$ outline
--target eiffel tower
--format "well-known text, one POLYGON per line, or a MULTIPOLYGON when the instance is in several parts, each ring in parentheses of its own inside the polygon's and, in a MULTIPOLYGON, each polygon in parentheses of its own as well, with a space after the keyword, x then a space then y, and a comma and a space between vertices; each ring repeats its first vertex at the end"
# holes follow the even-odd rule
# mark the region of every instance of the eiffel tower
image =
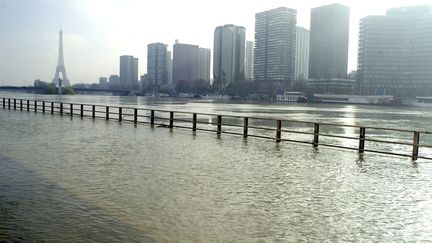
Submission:
POLYGON ((68 78, 67 77, 64 63, 63 48, 63 37, 62 39, 63 33, 61 29, 59 32, 59 43, 58 60, 55 75, 53 81, 52 81, 54 85, 56 85, 58 88, 60 84, 63 87, 71 86, 68 78), (62 73, 62 78, 61 82, 59 82, 60 80, 60 73, 62 73))

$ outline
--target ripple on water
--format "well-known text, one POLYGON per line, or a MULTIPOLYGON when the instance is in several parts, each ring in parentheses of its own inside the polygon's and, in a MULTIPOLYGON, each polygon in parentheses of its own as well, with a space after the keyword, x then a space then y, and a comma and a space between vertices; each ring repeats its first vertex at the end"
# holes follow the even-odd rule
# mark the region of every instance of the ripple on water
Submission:
POLYGON ((310 147, 286 143, 277 144, 259 139, 249 139, 244 142, 241 137, 223 136, 217 138, 214 134, 198 133, 194 136, 188 131, 157 128, 97 120, 70 118, 22 112, 0 111, 0 138, 0 156, 0 236, 7 239, 29 241, 47 240, 142 241, 152 240, 169 242, 212 241, 314 241, 333 240, 356 241, 418 241, 431 239, 432 193, 429 186, 432 181, 432 168, 430 164, 413 165, 406 159, 366 154, 361 159, 353 152, 321 148, 315 150, 310 147))

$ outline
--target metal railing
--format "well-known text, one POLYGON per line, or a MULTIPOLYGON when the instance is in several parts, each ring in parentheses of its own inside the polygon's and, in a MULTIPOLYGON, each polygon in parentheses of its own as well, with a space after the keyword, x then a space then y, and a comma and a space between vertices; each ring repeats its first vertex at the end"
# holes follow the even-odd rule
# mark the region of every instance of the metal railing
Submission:
POLYGON ((194 132, 198 131, 215 132, 219 135, 224 134, 239 135, 245 138, 252 137, 273 140, 278 143, 283 141, 295 143, 309 144, 316 148, 320 146, 358 151, 361 154, 367 152, 398 156, 409 157, 414 161, 421 159, 432 160, 432 157, 424 156, 419 154, 419 149, 432 149, 432 145, 421 143, 420 137, 432 134, 432 132, 424 131, 416 131, 393 128, 349 125, 330 123, 322 123, 294 120, 228 115, 179 111, 172 111, 148 108, 139 108, 119 106, 86 104, 23 99, 0 98, 3 109, 16 110, 22 110, 63 115, 95 118, 125 122, 140 123, 170 128, 177 128, 190 129, 194 132), (350 129, 358 131, 355 137, 322 132, 322 128, 350 129), (347 141, 354 141, 358 145, 354 147, 346 146, 344 141, 342 144, 328 143, 332 141, 320 141, 324 139, 337 139, 347 141), (366 130, 387 135, 386 140, 371 138, 377 134, 367 136, 366 130), (400 149, 396 152, 388 149, 379 149, 385 145, 405 146, 405 149, 400 149), (398 139, 397 133, 411 134, 411 139, 398 139), (292 134, 302 136, 303 139, 288 136, 292 134), (366 148, 367 143, 377 148, 366 148), (297 129, 299 127, 308 129, 297 129))

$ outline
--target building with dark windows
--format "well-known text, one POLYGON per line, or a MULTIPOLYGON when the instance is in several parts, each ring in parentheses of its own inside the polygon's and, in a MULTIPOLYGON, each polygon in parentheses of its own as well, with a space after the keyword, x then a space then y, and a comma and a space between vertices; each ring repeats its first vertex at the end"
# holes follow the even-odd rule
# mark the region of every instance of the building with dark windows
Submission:
POLYGON ((214 34, 213 73, 213 79, 214 85, 222 91, 232 83, 240 82, 244 81, 245 43, 245 34, 246 32, 244 27, 232 25, 224 25, 216 28, 214 34))
POLYGON ((199 63, 200 67, 199 72, 199 79, 203 81, 208 85, 210 84, 210 73, 211 53, 211 49, 205 48, 199 48, 200 55, 199 58, 199 63))
POLYGON ((124 56, 120 56, 120 87, 121 89, 130 90, 134 90, 138 89, 138 58, 134 58, 133 56, 127 55, 122 55, 124 56))
POLYGON ((347 78, 348 58, 349 34, 349 25, 350 11, 349 7, 339 4, 332 4, 311 9, 310 38, 309 73, 309 78, 313 79, 334 78, 347 78))
POLYGON ((158 90, 162 86, 167 86, 169 82, 168 78, 169 72, 169 59, 167 49, 167 45, 160 43, 152 43, 148 44, 147 59, 147 74, 148 82, 152 87, 150 88, 154 90, 158 90))
POLYGON ((385 94, 403 96, 428 96, 432 95, 432 6, 413 6, 409 7, 396 8, 388 10, 385 16, 368 16, 360 20, 358 59, 358 86, 360 94, 385 94))
POLYGON ((167 57, 166 57, 168 65, 168 75, 167 80, 168 78, 168 83, 169 85, 173 85, 173 72, 172 57, 172 53, 171 51, 167 51, 167 57))
POLYGON ((254 49, 254 42, 252 41, 246 41, 245 63, 245 80, 250 81, 254 80, 253 79, 253 75, 254 49))
POLYGON ((196 80, 200 79, 199 72, 199 46, 195 45, 183 44, 179 43, 176 39, 176 42, 173 47, 173 85, 185 84, 190 85, 196 80))
POLYGON ((297 27, 296 30, 296 57, 295 72, 295 76, 296 80, 305 81, 308 79, 309 69, 309 52, 310 38, 310 34, 309 30, 302 27, 297 27))
MULTIPOLYGON (((277 8, 255 14, 255 38, 254 61, 254 68, 253 72, 254 80, 259 83, 266 83, 267 86, 278 84, 288 87, 295 78, 295 61, 296 39, 296 19, 297 11, 286 7, 277 8)), ((274 89, 270 89, 270 92, 274 92, 274 89)))

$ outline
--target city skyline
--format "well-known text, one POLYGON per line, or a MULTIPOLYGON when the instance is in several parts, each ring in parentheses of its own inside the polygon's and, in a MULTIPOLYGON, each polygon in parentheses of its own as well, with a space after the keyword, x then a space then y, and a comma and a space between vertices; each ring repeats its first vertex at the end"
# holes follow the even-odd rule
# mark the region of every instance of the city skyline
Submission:
POLYGON ((219 1, 206 3, 205 7, 200 5, 198 1, 189 0, 180 2, 168 1, 157 3, 150 3, 139 1, 55 1, 51 0, 29 1, 0 0, 0 30, 3 36, 10 37, 0 39, 1 54, 0 59, 0 85, 31 85, 35 79, 50 81, 55 70, 58 48, 58 32, 61 27, 64 32, 64 56, 71 84, 97 82, 99 77, 118 73, 118 57, 122 55, 132 55, 140 59, 138 74, 142 75, 146 73, 147 44, 155 42, 167 43, 170 51, 176 38, 182 43, 189 43, 207 48, 212 48, 213 29, 220 25, 231 24, 245 26, 247 35, 246 40, 254 40, 254 17, 256 13, 279 7, 289 7, 297 10, 297 25, 310 29, 310 9, 332 3, 340 3, 351 7, 350 29, 349 60, 348 71, 356 69, 359 19, 371 15, 384 15, 388 8, 426 4, 431 4, 424 0, 410 1, 405 0, 393 1, 380 1, 371 6, 358 1, 333 1, 319 0, 307 3, 287 3, 286 1, 274 0, 264 2, 230 2, 231 8, 223 9, 224 4, 219 1), (150 21, 157 15, 163 15, 164 19, 158 22, 150 21), (223 18, 217 13, 224 9, 223 18))

